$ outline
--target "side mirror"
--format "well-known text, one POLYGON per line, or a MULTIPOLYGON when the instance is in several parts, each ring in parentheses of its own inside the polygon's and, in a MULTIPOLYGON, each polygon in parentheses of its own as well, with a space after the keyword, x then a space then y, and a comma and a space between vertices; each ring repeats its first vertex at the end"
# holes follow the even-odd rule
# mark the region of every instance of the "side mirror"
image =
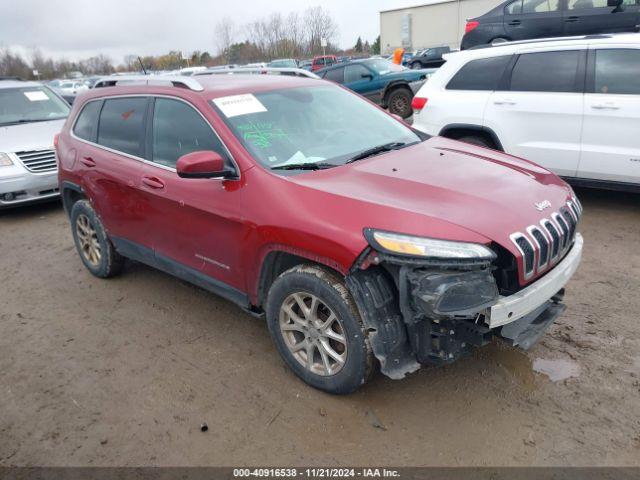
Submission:
POLYGON ((211 151, 197 151, 181 156, 176 163, 176 170, 179 177, 184 178, 227 178, 232 176, 235 172, 226 168, 224 160, 218 153, 211 151))
POLYGON ((373 80, 373 75, 368 73, 366 74, 362 74, 361 77, 365 79, 369 79, 367 80, 371 81, 373 80))

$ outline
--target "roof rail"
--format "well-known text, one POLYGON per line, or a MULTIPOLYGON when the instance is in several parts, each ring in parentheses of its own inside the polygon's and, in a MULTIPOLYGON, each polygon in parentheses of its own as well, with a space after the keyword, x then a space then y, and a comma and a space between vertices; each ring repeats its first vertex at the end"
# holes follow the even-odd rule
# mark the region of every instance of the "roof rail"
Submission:
POLYGON ((273 74, 294 76, 311 78, 315 79, 319 79, 320 77, 314 73, 304 69, 299 68, 287 67, 278 68, 276 67, 238 67, 234 68, 216 69, 211 69, 204 71, 195 72, 193 77, 204 75, 221 74, 273 74))
POLYGON ((553 37, 530 39, 515 41, 509 41, 486 44, 482 44, 471 47, 467 50, 476 50, 511 45, 524 45, 536 43, 542 43, 564 41, 589 40, 612 38, 613 34, 592 34, 590 35, 559 37, 553 37))
POLYGON ((170 86, 181 88, 186 88, 195 91, 204 91, 203 87, 198 81, 191 77, 187 76, 164 76, 142 75, 124 75, 122 76, 115 76, 103 77, 96 82, 93 88, 98 88, 128 85, 147 85, 170 86))

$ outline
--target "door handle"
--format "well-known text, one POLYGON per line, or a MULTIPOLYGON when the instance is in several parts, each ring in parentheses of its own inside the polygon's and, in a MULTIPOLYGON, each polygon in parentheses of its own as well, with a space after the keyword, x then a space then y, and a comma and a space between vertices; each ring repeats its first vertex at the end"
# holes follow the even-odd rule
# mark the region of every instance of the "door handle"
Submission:
POLYGON ((142 183, 149 187, 149 188, 156 189, 161 189, 165 187, 165 184, 161 180, 156 177, 151 177, 146 176, 142 177, 142 183))
POLYGON ((87 167, 91 168, 96 166, 96 162, 90 157, 88 156, 83 156, 82 158, 81 156, 80 162, 87 167))
POLYGON ((580 17, 576 16, 572 16, 565 18, 564 22, 571 23, 578 22, 580 19, 580 17))
POLYGON ((605 103, 603 104, 594 104, 590 107, 593 109, 600 110, 618 110, 621 108, 617 105, 612 103, 605 103))
POLYGON ((521 21, 519 20, 512 20, 512 21, 508 23, 508 25, 513 26, 517 26, 521 25, 521 21))
POLYGON ((496 105, 516 105, 516 102, 510 99, 505 99, 501 100, 494 100, 493 104, 494 103, 496 105))

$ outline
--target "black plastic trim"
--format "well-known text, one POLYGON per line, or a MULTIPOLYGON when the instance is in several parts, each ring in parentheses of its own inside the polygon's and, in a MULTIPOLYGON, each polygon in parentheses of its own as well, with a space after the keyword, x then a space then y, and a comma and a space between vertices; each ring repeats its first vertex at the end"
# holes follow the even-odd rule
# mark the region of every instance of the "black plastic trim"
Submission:
POLYGON ((128 258, 135 260, 153 267, 193 284, 233 302, 247 311, 250 307, 249 298, 247 294, 236 289, 225 283, 208 276, 194 269, 156 252, 149 248, 123 238, 117 237, 110 237, 118 253, 128 258))
POLYGON ((473 124, 469 124, 457 123, 447 125, 441 129, 439 135, 446 137, 448 132, 455 130, 468 130, 480 132, 489 135, 494 144, 497 150, 504 151, 504 149, 497 135, 491 128, 473 124))

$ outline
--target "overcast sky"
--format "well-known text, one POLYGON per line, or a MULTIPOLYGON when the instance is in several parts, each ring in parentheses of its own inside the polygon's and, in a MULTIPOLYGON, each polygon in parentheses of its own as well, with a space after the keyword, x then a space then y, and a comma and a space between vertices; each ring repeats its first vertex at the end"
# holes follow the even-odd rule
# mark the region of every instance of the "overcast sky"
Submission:
POLYGON ((220 18, 229 17, 239 26, 275 12, 286 14, 292 11, 303 12, 307 7, 321 5, 331 12, 339 27, 338 43, 343 47, 353 46, 359 34, 365 40, 374 41, 379 33, 379 11, 419 3, 406 0, 328 0, 321 1, 281 0, 262 1, 256 0, 83 0, 75 1, 45 0, 0 0, 2 7, 0 15, 0 47, 9 47, 28 55, 31 48, 39 48, 44 54, 76 60, 100 53, 108 54, 114 62, 121 63, 125 54, 160 54, 175 49, 188 53, 197 50, 215 52, 214 27, 220 18))

